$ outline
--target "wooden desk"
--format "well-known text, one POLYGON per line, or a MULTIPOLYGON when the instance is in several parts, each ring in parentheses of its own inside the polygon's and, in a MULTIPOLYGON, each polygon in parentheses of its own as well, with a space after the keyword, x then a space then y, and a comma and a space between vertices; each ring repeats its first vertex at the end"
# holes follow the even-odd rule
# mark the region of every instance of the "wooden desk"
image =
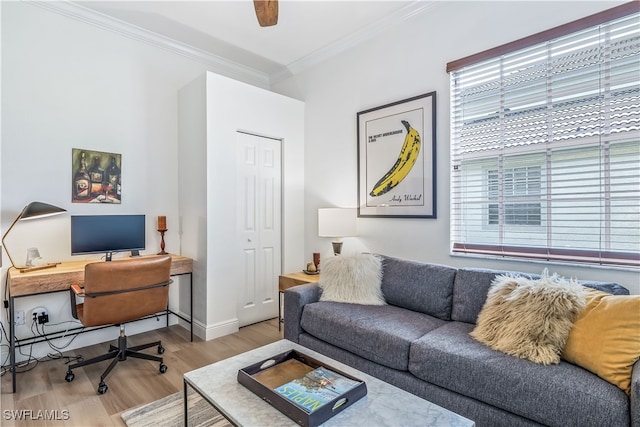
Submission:
MULTIPOLYGON (((59 264, 55 267, 23 273, 13 267, 8 270, 8 283, 10 296, 14 297, 39 294, 59 291, 68 290, 73 282, 82 285, 84 282, 84 269, 87 264, 98 262, 105 262, 100 260, 83 260, 79 261, 64 262, 59 264)), ((171 255, 172 259, 171 270, 171 276, 193 273, 193 260, 184 256, 176 255, 171 255)))
MULTIPOLYGON (((16 347, 20 347, 20 343, 16 344, 15 331, 14 308, 15 299, 30 296, 56 292, 68 291, 71 285, 75 283, 82 285, 84 281, 84 269, 87 264, 104 261, 95 259, 91 260, 72 261, 60 263, 55 267, 27 272, 21 272, 15 268, 10 268, 7 273, 7 284, 9 295, 10 354, 13 383, 13 392, 16 393, 16 376, 15 355, 16 347)), ((168 307, 166 311, 167 319, 167 327, 169 322, 168 315, 173 314, 190 324, 191 341, 193 341, 193 259, 178 255, 172 255, 171 276, 189 275, 190 299, 190 319, 172 311, 168 307)), ((44 337, 57 335, 61 332, 54 332, 44 335, 44 337)), ((29 338, 31 344, 39 342, 29 338)), ((98 327, 87 330, 102 329, 98 327)), ((74 334, 81 333, 83 328, 79 331, 74 334)))
POLYGON ((279 317, 278 315, 279 323, 279 330, 281 330, 281 326, 284 321, 282 314, 282 297, 285 290, 290 288, 296 286, 309 283, 314 283, 318 282, 320 278, 320 274, 311 275, 306 273, 302 272, 291 273, 282 275, 279 276, 279 317))

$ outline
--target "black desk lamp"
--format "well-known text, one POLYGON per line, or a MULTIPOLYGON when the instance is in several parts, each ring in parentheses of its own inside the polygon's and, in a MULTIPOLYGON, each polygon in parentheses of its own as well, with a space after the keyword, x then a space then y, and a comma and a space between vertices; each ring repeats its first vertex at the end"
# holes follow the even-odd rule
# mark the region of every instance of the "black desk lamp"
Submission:
POLYGON ((5 242, 5 239, 17 222, 21 220, 27 220, 56 215, 66 212, 66 210, 43 202, 31 202, 25 207, 11 225, 2 238, 2 243, 13 267, 18 268, 21 272, 46 268, 54 267, 58 264, 52 263, 34 267, 16 267, 16 266, 5 242))

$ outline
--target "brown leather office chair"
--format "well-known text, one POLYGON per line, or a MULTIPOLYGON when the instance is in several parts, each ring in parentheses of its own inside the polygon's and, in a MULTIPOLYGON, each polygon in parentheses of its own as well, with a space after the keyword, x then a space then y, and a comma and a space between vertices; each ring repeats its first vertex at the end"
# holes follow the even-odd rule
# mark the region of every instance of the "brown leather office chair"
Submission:
POLYGON ((65 378, 68 383, 74 380, 72 369, 110 359, 114 359, 101 376, 98 390, 98 394, 105 394, 108 388, 104 380, 118 362, 123 361, 130 357, 145 359, 160 362, 159 373, 165 373, 167 369, 161 357, 138 352, 140 350, 156 346, 158 354, 165 353, 160 341, 131 347, 127 347, 127 340, 124 327, 125 323, 156 314, 167 309, 170 278, 171 258, 169 254, 162 256, 147 256, 136 259, 86 264, 84 279, 84 289, 74 283, 70 291, 72 314, 86 327, 109 325, 120 325, 120 334, 117 347, 112 345, 106 354, 70 365, 65 378), (78 305, 75 300, 78 296, 84 298, 84 302, 78 305))

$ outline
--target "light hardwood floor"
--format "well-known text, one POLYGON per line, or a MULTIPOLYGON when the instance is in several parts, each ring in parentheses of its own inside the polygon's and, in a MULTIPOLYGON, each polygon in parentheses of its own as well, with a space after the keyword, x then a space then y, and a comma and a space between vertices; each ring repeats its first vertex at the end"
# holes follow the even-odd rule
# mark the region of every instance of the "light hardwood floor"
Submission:
MULTIPOLYGON (((109 362, 103 362, 74 370, 75 378, 70 384, 65 381, 66 365, 64 360, 57 360, 39 364, 31 371, 17 375, 17 393, 12 393, 10 372, 1 378, 1 402, 0 426, 67 426, 82 427, 105 426, 124 426, 120 416, 123 411, 161 398, 183 389, 182 375, 186 372, 270 343, 282 339, 282 332, 278 330, 277 318, 242 328, 237 333, 209 341, 203 341, 196 337, 190 343, 188 331, 178 325, 128 337, 129 345, 161 340, 165 350, 163 357, 169 371, 159 375, 157 362, 130 358, 118 364, 107 378, 108 392, 102 396, 97 394, 98 379, 109 362), (37 418, 37 410, 58 411, 59 418, 64 418, 64 411, 68 411, 68 420, 30 420, 16 421, 9 419, 12 410, 31 410, 33 415, 28 418, 37 418)), ((86 359, 106 352, 109 345, 104 343, 63 353, 68 356, 80 354, 86 359)), ((152 349, 148 349, 149 354, 156 354, 152 349)), ((113 335, 117 336, 116 328, 113 335)))

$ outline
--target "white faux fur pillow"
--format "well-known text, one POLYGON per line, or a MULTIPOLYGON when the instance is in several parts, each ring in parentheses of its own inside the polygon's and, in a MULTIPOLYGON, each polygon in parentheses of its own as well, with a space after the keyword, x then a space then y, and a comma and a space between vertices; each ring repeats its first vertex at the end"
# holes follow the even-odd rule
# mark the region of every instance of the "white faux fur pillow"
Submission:
POLYGON ((329 301, 368 305, 387 305, 381 290, 382 270, 381 258, 371 254, 355 254, 353 255, 340 255, 328 258, 323 262, 320 283, 322 290, 321 301, 329 301))

